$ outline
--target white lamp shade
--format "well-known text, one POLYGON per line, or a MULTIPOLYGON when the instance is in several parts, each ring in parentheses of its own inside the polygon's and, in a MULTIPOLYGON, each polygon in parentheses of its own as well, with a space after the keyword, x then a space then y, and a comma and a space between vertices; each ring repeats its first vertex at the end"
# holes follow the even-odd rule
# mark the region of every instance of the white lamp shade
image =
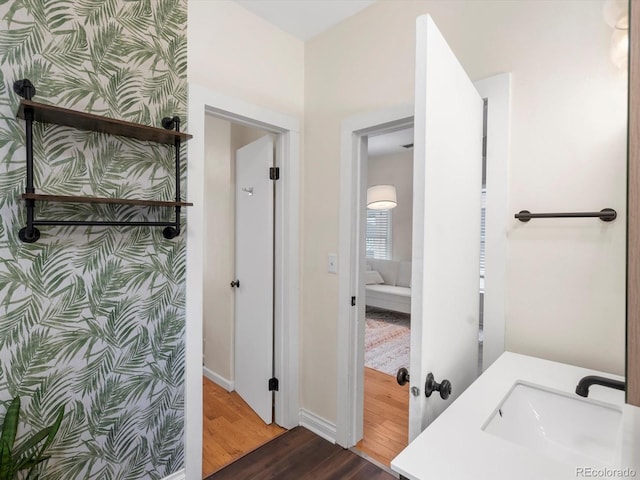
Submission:
POLYGON ((628 31, 629 27, 629 0, 605 0, 603 7, 603 15, 606 23, 614 29, 611 40, 611 46, 610 53, 612 62, 620 69, 626 69, 628 63, 629 41, 628 31))
POLYGON ((623 70, 627 69, 629 50, 629 39, 628 30, 623 30, 615 29, 612 35, 611 42, 611 49, 610 53, 612 62, 620 69, 623 70))
POLYGON ((618 29, 628 29, 628 10, 629 4, 628 0, 605 0, 603 7, 603 14, 605 21, 610 27, 618 29))
POLYGON ((367 188, 367 208, 377 210, 386 210, 391 209, 397 206, 397 202, 396 189, 394 185, 377 185, 367 188))

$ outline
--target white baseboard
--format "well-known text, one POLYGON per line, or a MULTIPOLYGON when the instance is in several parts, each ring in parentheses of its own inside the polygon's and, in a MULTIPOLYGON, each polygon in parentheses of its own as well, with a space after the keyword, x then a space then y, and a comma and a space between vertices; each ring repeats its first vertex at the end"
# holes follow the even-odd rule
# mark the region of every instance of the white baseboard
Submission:
POLYGON ((203 374, 204 376, 229 392, 233 391, 235 388, 234 381, 228 380, 214 372, 208 368, 203 366, 203 374))
POLYGON ((336 425, 317 415, 303 408, 299 411, 299 419, 300 425, 332 443, 335 443, 336 435, 336 425))
POLYGON ((186 473, 185 469, 183 469, 170 475, 164 478, 163 480, 185 480, 186 478, 186 473))

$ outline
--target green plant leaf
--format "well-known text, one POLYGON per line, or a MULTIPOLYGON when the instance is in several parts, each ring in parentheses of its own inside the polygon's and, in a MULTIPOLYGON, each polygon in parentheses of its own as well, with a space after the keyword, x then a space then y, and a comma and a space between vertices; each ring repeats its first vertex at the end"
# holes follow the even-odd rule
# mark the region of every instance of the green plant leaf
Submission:
POLYGON ((2 430, 0 437, 0 444, 2 448, 0 456, 0 479, 5 480, 10 480, 16 471, 11 454, 15 440, 17 432, 20 410, 20 397, 15 396, 7 409, 3 423, 2 430))
POLYGON ((43 456, 44 452, 51 444, 61 425, 64 415, 64 406, 60 406, 55 420, 53 424, 41 430, 29 438, 16 448, 15 452, 12 456, 16 466, 16 470, 28 469, 32 469, 38 464, 50 458, 43 456))
MULTIPOLYGON (((4 445, 10 452, 13 448, 17 432, 20 409, 20 399, 17 395, 12 401, 7 409, 3 423, 2 430, 0 437, 0 443, 4 445)), ((3 469, 0 466, 0 475, 3 469)))
POLYGON ((0 480, 10 480, 12 472, 10 467, 11 465, 11 460, 10 449, 5 442, 0 442, 0 480))

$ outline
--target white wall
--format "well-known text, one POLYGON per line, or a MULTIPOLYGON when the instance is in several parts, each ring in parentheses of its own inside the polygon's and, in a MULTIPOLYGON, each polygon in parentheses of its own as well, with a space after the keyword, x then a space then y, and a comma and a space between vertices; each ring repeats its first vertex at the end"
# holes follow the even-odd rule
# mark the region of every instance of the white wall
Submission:
POLYGON ((188 82, 289 115, 300 117, 303 111, 304 97, 304 45, 302 41, 279 29, 232 1, 226 0, 188 0, 188 82))
POLYGON ((413 189, 413 149, 398 153, 369 156, 367 174, 368 186, 384 184, 396 185, 397 205, 392 211, 392 260, 407 260, 411 262, 413 189))
MULTIPOLYGON (((305 44, 229 1, 189 0, 188 80, 276 111, 304 117, 304 146, 302 223, 301 390, 301 406, 333 422, 336 417, 336 374, 337 276, 326 273, 326 254, 338 250, 339 123, 346 117, 365 111, 413 101, 415 17, 429 11, 474 81, 502 71, 513 71, 513 114, 510 210, 592 210, 609 206, 617 210, 622 220, 625 215, 625 158, 624 154, 626 78, 607 61, 610 30, 602 21, 600 1, 440 1, 379 2, 305 44)), ((510 219, 507 318, 507 349, 621 373, 624 365, 624 220, 606 226, 594 220, 566 222, 552 221, 522 225, 510 219)))
POLYGON ((234 275, 234 233, 235 228, 234 211, 235 200, 231 150, 231 124, 227 121, 207 115, 205 121, 206 136, 205 141, 205 232, 204 285, 203 314, 204 362, 205 367, 226 380, 233 381, 233 346, 234 332, 233 327, 234 303, 233 292, 229 284, 234 275))
POLYGON ((301 406, 333 422, 336 417, 336 336, 338 300, 337 276, 326 273, 326 254, 338 249, 340 126, 342 119, 360 112, 413 102, 415 17, 429 11, 473 80, 501 72, 512 71, 512 131, 509 211, 559 211, 616 209, 621 218, 609 226, 597 220, 541 221, 522 224, 512 219, 508 236, 508 283, 506 348, 515 351, 618 373, 624 370, 625 192, 626 78, 608 60, 610 28, 603 22, 599 1, 488 1, 466 0, 454 2, 425 1, 379 2, 309 42, 305 49, 304 226, 301 385, 301 406))
MULTIPOLYGON (((224 0, 188 0, 188 82, 235 98, 290 115, 301 117, 304 103, 304 43, 275 27, 232 1, 224 0)), ((208 243, 206 261, 212 265, 206 267, 203 324, 205 347, 205 366, 225 379, 233 380, 233 292, 229 286, 233 273, 233 236, 225 234, 234 231, 233 210, 234 199, 230 189, 234 182, 234 171, 224 157, 230 158, 230 151, 252 140, 257 134, 249 129, 231 125, 226 121, 207 117, 207 142, 206 151, 212 143, 220 142, 216 148, 219 153, 218 162, 211 165, 211 159, 207 158, 207 179, 211 182, 205 193, 208 205, 212 204, 211 195, 218 195, 219 207, 205 210, 208 243), (217 260, 209 254, 214 252, 221 253, 217 260)))
POLYGON ((205 119, 206 136, 205 141, 205 238, 203 319, 204 367, 217 376, 230 383, 234 381, 234 290, 229 286, 235 275, 235 151, 267 133, 259 129, 233 124, 228 121, 207 115, 205 119))
POLYGON ((258 128, 237 124, 235 123, 231 125, 231 149, 233 153, 240 148, 268 134, 268 132, 258 128))

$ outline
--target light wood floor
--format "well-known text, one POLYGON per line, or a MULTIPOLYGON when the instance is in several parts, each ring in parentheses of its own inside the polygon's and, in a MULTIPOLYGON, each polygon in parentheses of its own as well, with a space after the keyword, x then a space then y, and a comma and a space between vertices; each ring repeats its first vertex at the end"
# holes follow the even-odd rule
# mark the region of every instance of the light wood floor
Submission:
POLYGON ((236 392, 228 392, 203 376, 203 462, 202 473, 203 479, 287 431, 275 424, 266 425, 240 397, 236 392))
POLYGON ((408 443, 408 419, 409 397, 409 384, 401 386, 397 384, 395 376, 387 375, 376 370, 365 367, 364 392, 364 435, 362 440, 357 443, 356 448, 388 467, 391 461, 408 443))

